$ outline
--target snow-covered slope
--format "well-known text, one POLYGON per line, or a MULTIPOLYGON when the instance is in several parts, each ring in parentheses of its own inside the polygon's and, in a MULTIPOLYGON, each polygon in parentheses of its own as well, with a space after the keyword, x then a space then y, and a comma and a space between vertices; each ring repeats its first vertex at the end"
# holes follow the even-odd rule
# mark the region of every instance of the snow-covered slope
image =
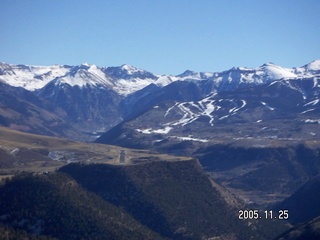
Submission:
POLYGON ((320 68, 319 70, 320 61, 319 60, 298 68, 286 68, 270 63, 263 64, 262 66, 255 68, 251 68, 235 67, 229 70, 218 73, 214 73, 210 80, 218 91, 228 90, 232 90, 237 88, 241 85, 254 84, 262 84, 281 79, 300 79, 302 78, 320 76, 320 68))
POLYGON ((106 75, 111 77, 113 79, 114 87, 113 89, 121 95, 125 96, 144 88, 145 87, 155 82, 158 78, 157 76, 151 73, 141 69, 134 67, 130 65, 125 64, 119 67, 110 67, 103 69, 103 71, 106 75))
POLYGON ((311 77, 316 75, 320 75, 320 59, 298 68, 284 68, 271 63, 268 63, 256 68, 243 68, 235 67, 226 71, 213 73, 211 72, 201 72, 199 73, 188 70, 181 74, 176 76, 166 75, 156 75, 149 72, 126 64, 119 67, 99 67, 95 65, 83 64, 76 66, 61 65, 43 66, 13 65, 4 63, 0 63, 0 80, 12 86, 19 87, 32 91, 42 88, 50 82, 54 80, 56 84, 67 84, 71 86, 76 86, 83 87, 87 85, 101 87, 114 90, 119 94, 125 96, 140 90, 153 83, 161 87, 166 86, 175 81, 197 81, 206 80, 212 82, 215 88, 219 90, 233 89, 242 84, 260 84, 284 78, 296 78, 311 77))
POLYGON ((316 60, 312 62, 299 68, 295 68, 295 73, 300 74, 306 75, 309 76, 319 75, 320 73, 320 60, 316 60))
POLYGON ((111 78, 105 75, 101 69, 95 65, 81 64, 83 65, 72 67, 65 75, 56 77, 56 83, 65 83, 71 86, 76 86, 83 87, 87 85, 94 86, 99 86, 110 87, 114 86, 114 84, 111 78))
POLYGON ((49 66, 38 66, 16 65, 11 65, 4 63, 0 63, 0 79, 6 83, 12 86, 18 87, 22 87, 28 90, 32 91, 43 87, 52 80, 58 77, 65 76, 69 72, 72 67, 68 66, 57 65, 49 66))
POLYGON ((143 88, 157 80, 156 76, 143 70, 138 69, 128 65, 124 65, 120 67, 102 68, 95 65, 86 64, 82 64, 78 66, 68 66, 64 65, 42 66, 12 65, 4 63, 0 63, 0 80, 12 86, 25 88, 27 90, 32 91, 40 89, 52 81, 56 84, 67 84, 71 86, 78 86, 82 88, 87 85, 101 87, 114 90, 121 95, 127 95, 143 88))

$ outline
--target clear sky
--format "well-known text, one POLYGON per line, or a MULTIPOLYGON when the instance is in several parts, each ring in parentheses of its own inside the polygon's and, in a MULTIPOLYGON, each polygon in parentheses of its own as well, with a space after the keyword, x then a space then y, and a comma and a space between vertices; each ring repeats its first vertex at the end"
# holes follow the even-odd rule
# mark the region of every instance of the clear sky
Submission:
POLYGON ((286 67, 298 67, 320 58, 320 0, 198 0, 62 0, 0 0, 0 61, 15 64, 44 65, 60 64, 77 65, 85 62, 101 66, 118 66, 126 63, 159 74, 178 74, 188 69, 196 71, 209 71, 213 72, 227 70, 234 66, 245 67, 257 67, 268 61, 286 67))

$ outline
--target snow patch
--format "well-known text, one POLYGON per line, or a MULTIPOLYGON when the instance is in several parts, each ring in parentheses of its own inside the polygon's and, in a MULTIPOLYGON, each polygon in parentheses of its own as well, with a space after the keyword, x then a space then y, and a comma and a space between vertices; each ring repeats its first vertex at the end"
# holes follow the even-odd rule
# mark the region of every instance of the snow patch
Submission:
POLYGON ((320 119, 307 119, 303 121, 306 123, 315 123, 320 124, 320 119))
POLYGON ((184 137, 172 136, 170 137, 174 138, 184 141, 194 141, 201 142, 205 143, 210 141, 207 141, 209 140, 196 138, 188 137, 184 137))
POLYGON ((19 148, 16 148, 14 149, 9 153, 14 156, 21 150, 19 148))
POLYGON ((164 116, 165 118, 170 112, 170 111, 178 105, 178 103, 175 103, 173 106, 168 109, 167 110, 164 116))
POLYGON ((313 106, 319 103, 320 100, 318 99, 311 101, 303 105, 304 106, 308 106, 309 105, 313 106))
POLYGON ((266 107, 270 110, 272 111, 276 109, 271 107, 266 103, 264 102, 261 102, 262 105, 266 107))
POLYGON ((75 162, 77 160, 76 155, 74 152, 62 151, 53 151, 48 153, 48 157, 52 159, 52 160, 59 161, 66 161, 68 163, 75 162))
POLYGON ((301 112, 301 114, 306 114, 304 113, 310 112, 315 110, 317 109, 311 109, 301 112))
POLYGON ((231 115, 227 115, 220 117, 219 120, 222 120, 229 117, 231 115))
POLYGON ((171 83, 175 81, 180 80, 176 77, 168 76, 160 76, 155 82, 156 85, 162 87, 163 87, 170 84, 171 83))
POLYGON ((117 80, 114 84, 115 84, 114 89, 120 94, 126 96, 139 90, 140 90, 154 82, 154 80, 150 78, 141 79, 135 78, 131 78, 133 79, 121 79, 117 80))
POLYGON ((245 100, 240 100, 242 101, 242 105, 241 106, 237 108, 238 107, 235 107, 229 110, 229 113, 234 113, 238 111, 244 107, 245 107, 247 103, 246 102, 245 100))
POLYGON ((146 129, 137 129, 135 130, 144 134, 168 134, 172 128, 173 127, 166 126, 165 128, 161 129, 154 129, 150 128, 146 129))

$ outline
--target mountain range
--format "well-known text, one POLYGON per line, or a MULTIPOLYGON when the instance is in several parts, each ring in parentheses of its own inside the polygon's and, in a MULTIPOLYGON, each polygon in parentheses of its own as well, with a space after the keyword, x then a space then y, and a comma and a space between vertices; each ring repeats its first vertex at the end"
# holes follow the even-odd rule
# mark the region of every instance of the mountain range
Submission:
MULTIPOLYGON (((159 75, 128 65, 123 65, 119 67, 99 67, 95 65, 83 64, 76 66, 61 65, 45 66, 12 65, 0 62, 0 79, 2 96, 0 110, 0 124, 6 126, 35 133, 64 137, 75 140, 92 141, 106 131, 120 123, 150 109, 158 106, 155 104, 166 102, 166 117, 175 112, 182 116, 171 123, 166 122, 162 128, 149 130, 153 131, 167 131, 175 126, 185 126, 199 119, 208 122, 211 127, 216 121, 225 121, 231 119, 250 106, 247 99, 231 98, 225 94, 240 94, 249 96, 256 92, 255 87, 262 93, 254 99, 254 104, 269 110, 275 109, 274 102, 268 103, 261 95, 266 89, 270 91, 285 91, 285 87, 294 94, 300 94, 301 102, 299 106, 299 111, 307 116, 315 110, 319 103, 317 93, 320 70, 320 61, 318 60, 297 68, 285 68, 269 63, 256 68, 234 68, 221 72, 204 72, 198 73, 188 70, 178 76, 159 75), (222 99, 216 94, 224 94, 222 99), (171 106, 167 101, 172 101, 171 106), (33 109, 26 112, 25 109, 33 109), (10 112, 5 110, 10 108, 10 112)), ((306 117, 300 120, 310 123, 317 123, 319 119, 306 117)), ((255 121, 260 121, 260 114, 256 116, 255 121)), ((275 99, 280 105, 283 99, 275 99)), ((282 97, 287 93, 279 93, 282 97)), ((143 132, 148 129, 139 129, 143 132)))

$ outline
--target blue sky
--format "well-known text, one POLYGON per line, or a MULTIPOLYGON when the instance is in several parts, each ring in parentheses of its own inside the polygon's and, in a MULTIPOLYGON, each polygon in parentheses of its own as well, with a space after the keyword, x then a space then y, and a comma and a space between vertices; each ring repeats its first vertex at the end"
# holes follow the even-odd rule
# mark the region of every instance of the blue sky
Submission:
POLYGON ((286 67, 300 66, 320 58, 320 0, 223 0, 219 1, 209 0, 110 0, 1 0, 0 25, 0 61, 15 64, 43 65, 62 64, 77 65, 85 62, 102 66, 118 66, 126 63, 159 74, 178 74, 188 69, 196 71, 209 71, 213 72, 227 70, 234 66, 249 67, 257 67, 268 61, 286 67))

